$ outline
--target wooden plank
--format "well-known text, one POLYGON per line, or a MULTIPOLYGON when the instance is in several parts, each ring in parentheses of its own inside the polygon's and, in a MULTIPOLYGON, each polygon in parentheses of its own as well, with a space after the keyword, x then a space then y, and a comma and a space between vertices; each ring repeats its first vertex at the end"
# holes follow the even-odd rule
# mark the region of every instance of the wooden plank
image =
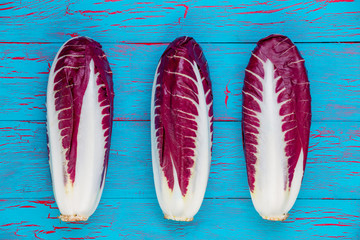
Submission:
MULTIPOLYGON (((318 44, 297 44, 304 58, 305 58, 311 84, 313 120, 318 121, 326 120, 349 121, 358 121, 360 117, 360 102, 358 97, 360 89, 360 70, 359 66, 360 58, 360 44, 318 44)), ((51 62, 61 44, 0 44, 0 79, 2 83, 0 91, 0 120, 45 120, 45 102, 48 73, 51 62)), ((152 82, 157 63, 167 45, 121 44, 104 44, 104 48, 114 71, 115 97, 115 119, 124 120, 149 120, 150 103, 152 82)), ((204 51, 209 62, 213 85, 214 105, 214 112, 216 120, 241 120, 241 94, 244 72, 252 50, 255 44, 202 44, 204 51), (225 100, 228 95, 227 103, 225 100)))
POLYGON ((95 38, 103 42, 127 41, 134 42, 169 42, 176 36, 187 34, 195 37, 201 42, 255 42, 261 38, 273 33, 281 33, 289 36, 295 41, 323 42, 328 41, 359 41, 359 1, 347 0, 310 1, 304 2, 299 0, 291 1, 242 1, 230 0, 225 2, 211 1, 193 1, 180 4, 176 1, 165 1, 147 2, 91 0, 87 1, 65 1, 60 0, 44 1, 25 0, 2 3, 0 7, 1 20, 0 41, 27 42, 63 42, 68 36, 85 35, 95 38))
POLYGON ((32 200, 5 200, 0 202, 0 211, 3 217, 0 218, 0 238, 5 239, 128 239, 238 239, 241 235, 241 239, 294 239, 294 235, 298 239, 360 239, 359 224, 360 200, 298 200, 286 221, 282 222, 273 222, 262 220, 255 211, 250 200, 232 199, 218 199, 204 200, 202 207, 193 222, 177 222, 164 219, 156 199, 103 199, 94 215, 85 223, 68 223, 60 222, 57 218, 59 212, 53 199, 34 199, 32 200))
MULTIPOLYGON (((299 198, 308 198, 360 199, 360 153, 359 149, 360 133, 360 123, 317 122, 312 124, 308 162, 299 198)), ((3 182, 0 199, 13 198, 40 198, 52 196, 51 180, 49 169, 46 142, 46 127, 45 122, 34 122, 0 121, 0 145, 1 165, 0 182, 3 182)), ((113 135, 107 180, 103 196, 105 198, 156 198, 154 189, 150 147, 150 131, 149 122, 140 122, 118 121, 114 123, 113 135)), ((242 149, 241 122, 215 122, 214 127, 214 138, 213 155, 210 178, 205 198, 249 198, 245 163, 242 149)))

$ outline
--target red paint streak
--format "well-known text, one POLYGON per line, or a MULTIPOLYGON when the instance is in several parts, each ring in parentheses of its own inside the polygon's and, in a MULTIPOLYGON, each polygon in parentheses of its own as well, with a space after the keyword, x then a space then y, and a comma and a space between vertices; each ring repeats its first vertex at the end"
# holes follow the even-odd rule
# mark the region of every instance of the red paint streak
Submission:
POLYGON ((49 42, 0 42, 0 44, 27 44, 25 45, 34 44, 53 44, 49 42))
POLYGON ((40 200, 38 201, 28 201, 30 202, 44 205, 50 208, 51 209, 58 209, 57 207, 53 207, 50 205, 56 202, 51 200, 44 201, 40 201, 40 200))
POLYGON ((17 229, 14 233, 14 235, 24 237, 28 237, 25 235, 19 235, 18 233, 19 229, 17 229))
POLYGON ((34 232, 34 234, 35 238, 43 240, 46 240, 42 238, 41 238, 36 235, 36 232, 34 232))
POLYGON ((36 94, 38 95, 33 95, 36 97, 46 96, 46 94, 36 94))
POLYGON ((331 219, 346 220, 349 218, 344 218, 334 217, 328 216, 330 217, 317 217, 301 218, 295 218, 295 220, 304 220, 319 219, 326 219, 324 218, 331 219))
POLYGON ((12 205, 14 206, 9 206, 5 208, 10 208, 19 207, 21 205, 12 205))
POLYGON ((34 206, 22 206, 19 208, 37 208, 34 206))
POLYGON ((13 9, 15 7, 10 7, 6 8, 0 9, 0 11, 13 9))
POLYGON ((189 8, 187 5, 183 4, 178 4, 174 6, 181 6, 185 7, 185 11, 183 19, 184 18, 185 19, 187 15, 189 8))
POLYGON ((62 229, 66 229, 70 227, 57 227, 53 226, 54 230, 62 229))
POLYGON ((10 77, 0 76, 0 78, 9 79, 39 79, 39 77, 10 77))
POLYGON ((231 93, 228 89, 228 84, 230 83, 230 79, 228 83, 226 86, 226 91, 224 92, 226 96, 225 97, 225 103, 227 109, 227 104, 229 96, 227 95, 230 93, 231 93))
POLYGON ((133 42, 126 42, 128 43, 124 42, 122 42, 126 44, 141 45, 145 45, 149 46, 156 45, 168 45, 168 43, 145 43, 137 42, 139 43, 135 42, 137 43, 133 42))
POLYGON ((49 213, 47 218, 50 219, 58 219, 58 217, 50 217, 50 213, 49 213))
POLYGON ((132 119, 120 117, 117 117, 112 120, 114 121, 123 121, 138 122, 148 122, 151 120, 144 120, 132 119))
POLYGON ((85 239, 95 239, 98 237, 93 237, 85 236, 87 237, 75 238, 70 238, 72 237, 66 238, 62 238, 65 239, 80 240, 85 239))
POLYGON ((230 7, 232 6, 196 6, 193 8, 221 8, 230 7))
POLYGON ((0 6, 6 5, 14 3, 15 2, 9 2, 5 3, 1 3, 0 6))
POLYGON ((322 9, 323 8, 325 7, 323 6, 320 7, 309 11, 306 13, 314 12, 322 9))
POLYGON ((217 118, 216 121, 237 121, 238 119, 234 117, 219 117, 221 118, 217 118))
POLYGON ((76 37, 80 35, 76 33, 69 33, 65 35, 67 35, 71 36, 72 37, 76 37))
POLYGON ((46 231, 43 233, 48 234, 55 233, 55 231, 46 231))
MULTIPOLYGON (((21 121, 20 119, 20 122, 23 122, 35 124, 46 124, 45 120, 44 122, 40 122, 28 121, 21 121)), ((23 134, 23 136, 24 136, 24 135, 23 134)), ((31 135, 30 134, 30 136, 31 136, 31 135)))
POLYGON ((245 12, 235 13, 238 14, 247 14, 262 13, 272 13, 281 11, 295 6, 303 4, 304 3, 299 3, 289 6, 277 9, 269 10, 251 11, 253 12, 245 12))
POLYGON ((23 100, 32 99, 36 99, 32 97, 23 97, 25 98, 19 98, 23 100))
POLYGON ((351 226, 353 225, 341 224, 314 224, 314 226, 351 226))
POLYGON ((18 105, 29 105, 26 103, 21 103, 18 105))
POLYGON ((86 10, 84 11, 78 11, 79 13, 83 15, 83 14, 90 13, 105 13, 111 15, 122 13, 124 11, 118 11, 110 12, 106 10, 93 11, 91 10, 86 10))
POLYGON ((0 226, 3 227, 15 225, 20 225, 27 222, 28 221, 22 221, 19 223, 11 223, 3 225, 0 226))
POLYGON ((38 60, 41 58, 32 58, 18 57, 14 57, 11 59, 16 60, 30 60, 31 61, 38 60))
POLYGON ((23 225, 20 227, 38 227, 41 225, 30 224, 28 225, 23 225))
MULTIPOLYGON (((329 3, 340 2, 354 2, 354 0, 325 0, 326 1, 325 2, 329 3)), ((321 0, 319 1, 325 1, 323 0, 321 0)))

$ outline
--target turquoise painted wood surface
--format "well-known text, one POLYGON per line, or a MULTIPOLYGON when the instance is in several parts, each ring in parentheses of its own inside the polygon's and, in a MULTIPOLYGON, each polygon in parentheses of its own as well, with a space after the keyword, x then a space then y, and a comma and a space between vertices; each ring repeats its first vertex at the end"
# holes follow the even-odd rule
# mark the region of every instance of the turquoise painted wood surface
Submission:
POLYGON ((0 40, 6 42, 10 41, 19 42, 64 42, 69 36, 80 35, 86 35, 102 42, 171 42, 175 36, 184 35, 191 35, 201 42, 256 42, 264 36, 275 33, 282 33, 290 37, 297 42, 359 41, 359 2, 351 0, 287 1, 239 1, 235 0, 219 1, 149 1, 145 2, 126 0, 121 1, 113 0, 71 0, 67 1, 57 0, 14 0, 0 5, 2 25, 0 40))
POLYGON ((71 1, 50 0, 46 1, 17 0, 0 2, 0 156, 0 234, 0 239, 280 239, 360 239, 360 33, 360 0, 291 1, 162 1, 144 2, 107 0, 71 1), (261 219, 253 208, 247 186, 245 165, 241 139, 241 92, 245 68, 257 40, 273 33, 286 34, 294 41, 305 59, 311 85, 313 119, 307 168, 299 197, 287 221, 280 223, 268 222, 261 219), (115 93, 114 134, 107 178, 101 205, 86 224, 62 223, 56 217, 60 214, 53 199, 46 144, 45 103, 48 72, 55 54, 64 41, 75 35, 87 35, 102 43, 114 73, 115 93), (157 203, 152 175, 149 121, 150 91, 157 62, 169 42, 180 35, 190 35, 200 42, 209 63, 213 85, 215 125, 213 155, 210 178, 203 206, 193 222, 181 223, 165 220, 157 203))

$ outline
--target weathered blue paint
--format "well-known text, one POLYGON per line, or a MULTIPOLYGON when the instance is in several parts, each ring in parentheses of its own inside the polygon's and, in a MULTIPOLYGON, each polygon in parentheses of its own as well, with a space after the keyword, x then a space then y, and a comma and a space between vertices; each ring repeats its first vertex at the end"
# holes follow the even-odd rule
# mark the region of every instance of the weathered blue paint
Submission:
POLYGON ((171 1, 142 2, 109 0, 65 1, 57 0, 45 1, 24 0, 0 2, 0 183, 0 239, 236 239, 360 239, 360 100, 360 69, 359 0, 292 1, 187 1, 183 2, 171 1), (294 41, 305 59, 311 85, 313 121, 307 167, 299 197, 286 223, 275 223, 262 220, 255 211, 249 198, 241 138, 241 92, 245 68, 257 40, 273 33, 286 34, 294 41), (86 224, 61 223, 56 217, 59 213, 53 200, 46 145, 45 110, 46 88, 49 68, 56 53, 63 42, 76 35, 86 35, 102 43, 114 73, 115 94, 115 118, 109 168, 102 201, 99 208, 86 224), (151 88, 156 65, 168 42, 181 35, 191 35, 201 44, 208 60, 213 84, 215 125, 213 158, 210 177, 204 203, 193 223, 181 223, 164 220, 156 199, 151 166, 149 118, 151 88))
POLYGON ((26 1, 12 1, 0 6, 1 28, 0 41, 31 42, 64 42, 71 34, 87 35, 101 42, 119 42, 123 41, 138 42, 171 42, 176 36, 190 34, 200 42, 255 42, 267 35, 275 33, 281 33, 289 36, 295 41, 323 42, 327 41, 359 41, 360 37, 358 29, 359 1, 339 0, 304 1, 299 0, 285 1, 243 1, 231 0, 224 2, 214 1, 163 1, 137 2, 129 0, 121 1, 107 0, 67 1, 58 0, 44 1, 24 0, 26 1))
POLYGON ((360 206, 359 201, 351 200, 298 200, 290 213, 290 217, 284 222, 273 222, 265 221, 258 216, 249 199, 205 199, 202 207, 193 222, 177 222, 163 219, 162 214, 156 199, 103 199, 96 212, 86 223, 78 224, 61 222, 57 219, 58 211, 52 200, 40 202, 35 199, 27 200, 7 200, 0 203, 1 212, 3 216, 0 220, 0 239, 35 239, 35 236, 44 239, 171 239, 261 239, 265 240, 272 239, 332 239, 336 236, 340 239, 359 239, 359 218, 360 206))

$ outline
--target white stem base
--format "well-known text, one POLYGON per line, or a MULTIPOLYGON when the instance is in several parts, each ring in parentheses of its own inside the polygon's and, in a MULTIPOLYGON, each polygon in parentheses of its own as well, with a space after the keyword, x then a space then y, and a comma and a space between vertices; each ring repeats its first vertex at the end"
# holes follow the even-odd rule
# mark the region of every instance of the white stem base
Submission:
POLYGON ((180 221, 184 221, 188 222, 193 221, 194 218, 193 217, 191 218, 182 217, 170 216, 171 215, 164 214, 164 218, 169 220, 180 221))
POLYGON ((286 214, 285 214, 278 216, 261 216, 263 219, 273 221, 283 221, 287 219, 289 215, 287 212, 286 214))
POLYGON ((59 219, 65 222, 72 222, 83 221, 87 221, 88 219, 89 218, 85 216, 75 215, 60 215, 59 219))

